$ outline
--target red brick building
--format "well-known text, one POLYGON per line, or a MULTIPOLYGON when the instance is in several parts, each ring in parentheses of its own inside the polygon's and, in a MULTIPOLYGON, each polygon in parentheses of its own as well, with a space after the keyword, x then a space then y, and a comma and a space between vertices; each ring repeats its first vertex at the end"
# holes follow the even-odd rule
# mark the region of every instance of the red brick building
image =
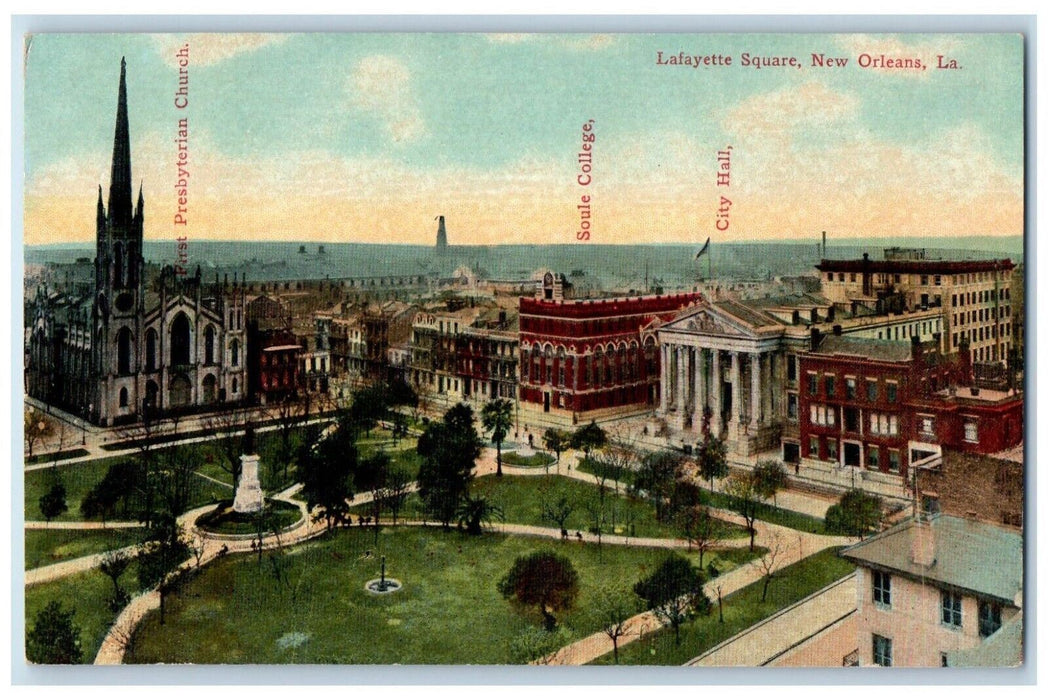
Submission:
POLYGON ((969 349, 963 345, 958 360, 948 362, 938 348, 940 343, 901 342, 820 335, 816 330, 812 338, 812 351, 800 354, 800 430, 802 459, 891 473, 908 480, 909 464, 936 452, 940 446, 968 452, 990 454, 1022 442, 1022 395, 970 387, 971 373, 969 349))
POLYGON ((642 343, 641 331, 657 319, 667 321, 682 309, 701 300, 703 295, 697 293, 594 299, 564 299, 558 277, 548 273, 534 298, 520 298, 520 401, 542 407, 545 412, 560 411, 576 414, 656 404, 658 400, 660 374, 659 357, 653 333, 642 343))

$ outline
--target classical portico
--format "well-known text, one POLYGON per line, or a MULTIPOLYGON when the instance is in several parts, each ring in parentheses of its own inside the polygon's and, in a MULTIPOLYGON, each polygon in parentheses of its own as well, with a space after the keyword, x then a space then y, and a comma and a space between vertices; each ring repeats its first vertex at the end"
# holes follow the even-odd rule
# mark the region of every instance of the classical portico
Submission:
POLYGON ((695 307, 657 330, 661 351, 661 399, 658 415, 687 442, 698 441, 707 433, 725 438, 731 451, 745 455, 776 447, 779 439, 778 429, 784 412, 785 355, 782 344, 783 325, 773 318, 731 301, 695 307))

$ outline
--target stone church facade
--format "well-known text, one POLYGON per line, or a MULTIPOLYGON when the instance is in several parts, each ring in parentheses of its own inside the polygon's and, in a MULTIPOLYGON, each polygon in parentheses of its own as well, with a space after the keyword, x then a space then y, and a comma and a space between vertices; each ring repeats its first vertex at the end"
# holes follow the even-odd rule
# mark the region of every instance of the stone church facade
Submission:
POLYGON ((103 202, 101 186, 97 203, 94 295, 72 296, 56 291, 39 288, 27 311, 26 391, 34 397, 103 425, 135 422, 148 415, 183 412, 243 401, 247 395, 245 286, 237 281, 205 283, 198 268, 194 275, 179 274, 169 265, 157 272, 146 265, 142 255, 144 200, 141 190, 133 207, 125 64, 122 59, 110 187, 107 206, 103 202))

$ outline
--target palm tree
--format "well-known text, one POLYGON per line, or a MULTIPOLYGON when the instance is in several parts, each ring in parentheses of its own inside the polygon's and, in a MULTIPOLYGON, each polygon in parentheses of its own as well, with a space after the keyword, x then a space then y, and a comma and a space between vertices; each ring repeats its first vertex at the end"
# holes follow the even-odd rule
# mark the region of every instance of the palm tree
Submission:
POLYGON ((497 452, 497 476, 502 477, 501 445, 512 425, 512 403, 505 399, 496 399, 488 402, 483 408, 481 415, 483 428, 492 433, 492 441, 496 444, 497 452))
POLYGON ((482 535, 482 526, 485 522, 489 524, 494 520, 504 520, 504 514, 502 508, 496 504, 490 502, 482 496, 474 497, 467 495, 457 508, 456 515, 460 529, 464 529, 468 535, 482 535))

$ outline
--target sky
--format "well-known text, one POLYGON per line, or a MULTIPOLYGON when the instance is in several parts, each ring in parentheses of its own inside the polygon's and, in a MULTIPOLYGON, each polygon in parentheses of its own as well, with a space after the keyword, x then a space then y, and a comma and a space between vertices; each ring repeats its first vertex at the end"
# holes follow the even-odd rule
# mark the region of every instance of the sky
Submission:
POLYGON ((25 77, 25 244, 93 241, 97 187, 108 191, 120 58, 126 57, 133 179, 144 190, 146 239, 272 240, 433 244, 438 214, 446 217, 450 244, 577 243, 582 196, 590 197, 590 243, 734 242, 766 238, 815 240, 824 229, 832 237, 1015 235, 1023 234, 1023 47, 1020 35, 804 35, 334 34, 38 35, 27 42, 25 77), (180 118, 188 120, 186 225, 177 225, 177 127, 180 118), (584 123, 594 133, 591 184, 577 182, 584 123), (920 59, 926 70, 860 67, 861 56, 920 59), (188 105, 177 109, 178 49, 189 44, 188 105), (678 54, 731 56, 733 66, 667 65, 678 54), (742 66, 742 56, 794 56, 799 66, 742 66), (730 147, 730 185, 717 185, 718 153, 730 147), (844 67, 814 67, 812 53, 847 59, 844 67), (938 54, 956 61, 957 69, 937 69, 938 54))

